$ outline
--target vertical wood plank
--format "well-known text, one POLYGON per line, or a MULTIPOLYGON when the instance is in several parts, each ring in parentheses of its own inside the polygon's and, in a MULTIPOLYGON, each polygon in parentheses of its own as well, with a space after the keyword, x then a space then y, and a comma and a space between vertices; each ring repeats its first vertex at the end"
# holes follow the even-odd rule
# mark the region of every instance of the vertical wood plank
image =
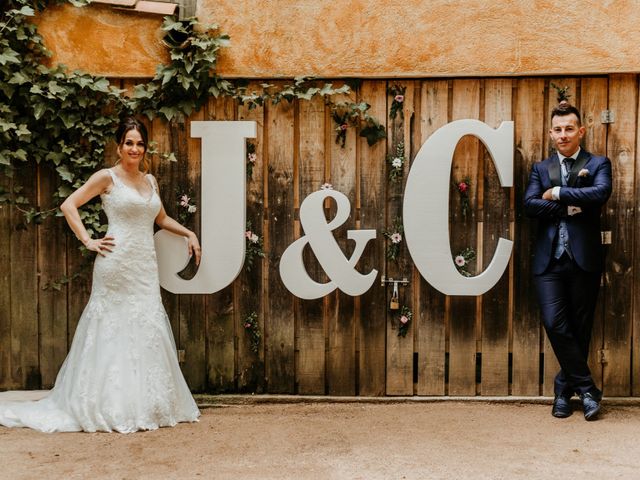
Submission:
POLYGON ((268 392, 273 393, 293 393, 295 377, 294 354, 294 303, 292 294, 288 291, 282 282, 279 273, 279 261, 284 250, 293 242, 294 220, 294 176, 293 153, 294 139, 294 105, 284 101, 276 105, 267 105, 265 109, 265 121, 268 126, 268 212, 269 226, 267 238, 269 261, 267 276, 268 288, 266 322, 266 354, 265 358, 268 392))
MULTIPOLYGON (((445 310, 446 296, 438 291, 425 281, 414 266, 414 283, 416 291, 416 309, 415 324, 417 337, 416 344, 416 350, 418 354, 418 377, 417 394, 422 395, 445 395, 445 310)), ((419 126, 419 140, 417 148, 412 149, 417 151, 433 132, 448 122, 448 80, 428 80, 421 83, 419 126)))
POLYGON ((611 75, 609 83, 609 109, 615 111, 616 119, 609 127, 607 142, 607 156, 611 159, 613 171, 613 192, 606 206, 612 231, 612 243, 606 263, 606 273, 607 287, 604 298, 605 305, 604 346, 606 357, 603 374, 603 388, 606 396, 626 396, 631 394, 631 339, 633 316, 633 285, 634 248, 635 232, 638 227, 635 213, 637 173, 635 166, 637 126, 637 113, 638 91, 636 75, 611 75))
MULTIPOLYGON (((476 391, 476 297, 450 297, 449 371, 449 395, 475 395, 476 391)), ((452 181, 455 185, 466 178, 470 179, 469 207, 467 213, 463 215, 460 196, 454 186, 450 195, 450 226, 452 251, 454 255, 468 247, 478 252, 477 241, 477 213, 476 209, 479 181, 480 147, 479 139, 472 137, 462 137, 455 150, 452 169, 452 181)), ((453 80, 452 120, 467 118, 478 119, 480 114, 480 84, 478 80, 453 80)), ((470 271, 477 270, 470 265, 470 271)))
MULTIPOLYGON (((0 390, 6 390, 19 387, 12 376, 11 361, 11 326, 12 322, 11 307, 11 298, 12 294, 11 287, 11 235, 13 223, 12 207, 7 204, 0 203, 0 390)), ((12 184, 11 179, 4 175, 0 176, 0 190, 8 191, 12 184)))
MULTIPOLYGON (((180 296, 179 309, 180 349, 185 351, 184 361, 182 365, 185 378, 191 390, 197 392, 204 391, 206 387, 207 371, 206 346, 206 328, 205 295, 186 294, 180 296)), ((193 203, 202 207, 202 200, 200 179, 201 165, 201 139, 191 137, 190 128, 190 121, 205 120, 205 110, 201 110, 192 114, 187 123, 172 123, 173 150, 179 162, 183 165, 178 186, 179 191, 191 189, 194 193, 193 203)), ((200 239, 200 213, 196 213, 193 218, 194 231, 200 239)))
MULTIPOLYGON (((23 214, 14 207, 12 218, 11 243, 10 247, 11 269, 10 277, 11 281, 11 364, 13 381, 25 389, 37 389, 41 387, 41 380, 39 360, 38 329, 37 276, 37 237, 36 228, 33 223, 26 225, 23 214)), ((36 166, 32 164, 20 165, 16 170, 16 178, 20 178, 20 183, 23 187, 22 195, 34 206, 37 202, 37 173, 36 166)))
MULTIPOLYGON (((50 216, 37 226, 37 231, 39 278, 37 290, 39 309, 39 360, 43 388, 52 388, 59 369, 66 356, 67 350, 67 285, 62 285, 58 290, 49 286, 46 290, 42 289, 51 281, 59 281, 66 273, 66 223, 63 218, 50 216)), ((53 196, 57 188, 58 181, 56 172, 47 165, 41 164, 38 168, 38 199, 39 207, 43 210, 48 210, 54 207, 54 200, 53 196)))
MULTIPOLYGON (((297 299, 297 336, 296 347, 297 355, 296 368, 297 392, 301 394, 325 394, 325 342, 324 299, 311 300, 297 299)), ((297 209, 307 195, 319 189, 325 178, 325 108, 323 98, 315 98, 310 101, 298 102, 299 114, 298 158, 299 164, 299 201, 294 205, 297 209)), ((328 281, 322 269, 309 248, 304 251, 305 268, 311 277, 322 283, 328 281)), ((296 222, 296 239, 305 234, 296 222)))
MULTIPOLYGON (((207 379, 207 392, 230 392, 235 390, 235 348, 236 324, 234 302, 234 285, 232 284, 213 294, 205 296, 206 339, 207 379)), ((234 120, 236 113, 235 101, 228 97, 215 98, 211 97, 208 102, 206 119, 211 120, 234 120)))
POLYGON ((532 164, 543 159, 544 109, 544 79, 528 78, 517 80, 516 100, 514 109, 515 127, 515 163, 514 170, 515 192, 515 213, 516 231, 513 258, 518 259, 519 265, 514 274, 515 286, 512 350, 512 395, 539 395, 540 329, 539 312, 535 293, 531 287, 532 279, 531 266, 536 224, 534 220, 527 218, 524 213, 523 196, 528 180, 532 164))
MULTIPOLYGON (((381 141, 370 147, 364 138, 360 137, 358 143, 359 163, 359 185, 360 229, 375 229, 378 233, 377 238, 368 244, 359 263, 359 271, 366 273, 374 269, 380 269, 385 261, 384 240, 380 233, 384 227, 385 198, 384 185, 386 143, 381 141)), ((377 280, 370 289, 359 298, 360 312, 358 321, 359 375, 359 395, 382 396, 385 391, 385 365, 386 313, 385 290, 377 280)), ((386 81, 363 81, 359 97, 371 105, 370 114, 374 116, 384 125, 386 124, 386 81)))
MULTIPOLYGON (((265 315, 263 289, 263 272, 265 268, 266 259, 256 259, 250 271, 244 268, 235 284, 236 292, 236 303, 238 311, 236 332, 238 336, 237 355, 237 384, 239 392, 251 392, 260 393, 264 392, 265 386, 264 346, 265 342, 265 315), (257 313, 261 337, 261 341, 258 352, 252 351, 250 338, 244 328, 244 319, 253 312, 257 313)), ((247 220, 251 222, 253 229, 263 238, 264 202, 264 172, 267 166, 265 144, 263 140, 265 127, 264 120, 264 108, 260 107, 250 110, 246 105, 242 105, 238 107, 237 119, 257 122, 257 138, 250 140, 255 146, 257 158, 251 178, 247 180, 247 220)), ((257 83, 249 83, 249 91, 256 91, 260 88, 257 83)))
MULTIPOLYGON (((156 143, 156 148, 159 153, 151 158, 151 172, 155 177, 157 181, 164 208, 169 216, 176 219, 177 207, 177 194, 181 188, 177 179, 177 169, 186 168, 186 163, 174 162, 164 159, 161 155, 172 153, 171 130, 169 124, 163 118, 157 117, 151 123, 150 139, 156 143)), ((168 315, 176 345, 179 345, 179 296, 161 288, 163 305, 168 315)), ((186 228, 193 229, 194 225, 186 224, 186 228)))
MULTIPOLYGON (((329 395, 356 395, 356 346, 355 342, 356 332, 355 310, 356 300, 350 296, 337 289, 325 298, 327 317, 327 338, 328 342, 327 363, 327 386, 329 395)), ((332 233, 344 252, 349 252, 351 248, 347 239, 347 230, 356 228, 357 214, 356 216, 357 186, 358 180, 356 176, 357 164, 357 145, 358 139, 356 130, 350 127, 347 131, 344 149, 335 142, 336 126, 327 110, 325 133, 325 140, 329 154, 329 180, 333 187, 347 196, 351 202, 352 210, 348 221, 332 233)), ((356 101, 356 91, 334 97, 334 102, 343 102, 356 101)), ((330 219, 336 214, 335 204, 331 203, 328 212, 330 219)))
MULTIPOLYGON (((413 364, 415 321, 409 326, 405 338, 398 335, 399 323, 397 319, 399 312, 389 311, 386 332, 387 337, 386 382, 386 395, 413 395, 413 364)), ((402 82, 406 88, 403 104, 403 116, 398 115, 392 120, 387 120, 392 123, 388 133, 388 145, 389 155, 394 155, 398 143, 402 142, 405 146, 405 157, 409 157, 411 153, 411 136, 410 127, 414 111, 414 82, 402 82)), ((387 187, 387 230, 390 230, 396 218, 402 218, 402 195, 409 168, 408 160, 404 165, 404 174, 401 181, 390 183, 388 179, 388 172, 389 166, 387 161, 387 171, 383 180, 387 187)), ((398 279, 405 277, 411 281, 412 265, 404 240, 400 249, 400 255, 397 261, 387 260, 386 265, 387 277, 398 279)), ((400 305, 406 305, 413 311, 412 284, 405 286, 399 285, 400 305)), ((387 285, 387 309, 390 303, 393 292, 393 285, 387 285)), ((393 98, 387 98, 388 111, 391 107, 393 98)))
MULTIPOLYGON (((595 154, 602 155, 606 153, 607 131, 607 125, 600 122, 600 113, 608 107, 608 79, 604 77, 587 78, 581 79, 580 109, 582 116, 582 121, 586 131, 583 143, 586 150, 595 154)), ((600 361, 599 351, 603 349, 604 307, 603 299, 605 295, 606 284, 602 284, 594 320, 589 357, 589 367, 597 387, 602 388, 603 365, 600 361)), ((606 206, 602 216, 602 230, 610 230, 606 206)), ((608 245, 604 247, 609 252, 608 245)))
MULTIPOLYGON (((482 297, 482 350, 481 395, 508 395, 509 391, 508 379, 509 327, 510 316, 509 301, 512 294, 512 284, 508 267, 496 285, 482 297)), ((511 197, 512 189, 502 188, 493 162, 485 150, 484 171, 483 220, 483 242, 482 247, 483 271, 491 261, 500 237, 511 239, 511 216, 512 212, 511 197)), ((501 123, 512 119, 512 79, 490 79, 485 81, 485 105, 484 122, 496 129, 501 123)))

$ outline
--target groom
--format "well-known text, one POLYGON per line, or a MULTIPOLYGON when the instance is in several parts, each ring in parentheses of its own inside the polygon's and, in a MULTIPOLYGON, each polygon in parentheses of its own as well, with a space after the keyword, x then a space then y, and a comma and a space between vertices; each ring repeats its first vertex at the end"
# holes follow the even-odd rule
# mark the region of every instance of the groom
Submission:
POLYGON ((552 410, 553 417, 565 418, 572 414, 570 400, 574 393, 580 395, 586 420, 595 419, 599 412, 602 393, 594 384, 587 362, 595 308, 604 256, 601 243, 600 222, 600 210, 610 196, 612 188, 611 162, 606 157, 598 156, 581 149, 580 142, 585 132, 578 109, 564 101, 552 110, 550 136, 557 152, 541 162, 533 165, 524 199, 526 215, 538 219, 538 231, 535 243, 532 269, 544 326, 561 369, 555 378, 554 387, 555 397, 552 410))

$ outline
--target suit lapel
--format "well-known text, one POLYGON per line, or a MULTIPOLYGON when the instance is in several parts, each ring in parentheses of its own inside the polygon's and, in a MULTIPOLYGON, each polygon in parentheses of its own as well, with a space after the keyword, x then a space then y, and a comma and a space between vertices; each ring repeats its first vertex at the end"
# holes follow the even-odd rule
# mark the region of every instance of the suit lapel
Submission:
POLYGON ((580 153, 575 161, 570 173, 568 182, 568 186, 574 187, 578 177, 578 173, 582 170, 588 161, 591 157, 590 154, 583 149, 581 149, 580 153))
POLYGON ((561 179, 561 175, 560 166, 557 154, 553 154, 549 159, 548 172, 549 176, 552 186, 561 186, 562 184, 561 179))

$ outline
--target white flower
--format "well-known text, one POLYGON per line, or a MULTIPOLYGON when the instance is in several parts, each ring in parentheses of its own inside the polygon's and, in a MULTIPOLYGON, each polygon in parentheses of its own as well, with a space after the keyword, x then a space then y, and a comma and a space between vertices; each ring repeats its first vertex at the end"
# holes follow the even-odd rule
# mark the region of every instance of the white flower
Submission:
POLYGON ((404 324, 408 323, 409 319, 406 315, 402 315, 400 318, 400 322, 403 324, 404 324))
POLYGON ((466 264, 466 260, 465 259, 462 255, 459 255, 455 257, 455 263, 458 267, 462 267, 466 264))
POLYGON ((197 207, 194 205, 189 205, 188 208, 188 213, 195 213, 197 211, 197 207))
POLYGON ((396 232, 397 233, 393 233, 390 237, 392 243, 396 244, 401 242, 402 240, 402 236, 401 234, 396 232))
POLYGON ((248 161, 251 163, 255 163, 257 159, 257 154, 255 153, 250 153, 248 156, 248 161))
POLYGON ((403 160, 402 158, 398 157, 397 157, 392 160, 391 164, 393 168, 399 168, 402 166, 403 160))
POLYGON ((250 239, 249 237, 250 242, 255 243, 253 244, 258 243, 259 239, 258 235, 256 234, 251 234, 250 239))
POLYGON ((333 188, 332 184, 328 183, 325 183, 321 185, 321 189, 324 190, 333 190, 333 188))

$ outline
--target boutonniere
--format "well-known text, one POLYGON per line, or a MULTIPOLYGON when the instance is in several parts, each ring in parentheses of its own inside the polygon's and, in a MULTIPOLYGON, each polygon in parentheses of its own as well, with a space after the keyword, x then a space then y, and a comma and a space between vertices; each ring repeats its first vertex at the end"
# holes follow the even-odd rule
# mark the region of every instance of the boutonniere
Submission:
POLYGON ((578 174, 578 177, 582 177, 582 178, 586 177, 590 175, 590 173, 588 169, 583 168, 583 169, 580 170, 578 174))

